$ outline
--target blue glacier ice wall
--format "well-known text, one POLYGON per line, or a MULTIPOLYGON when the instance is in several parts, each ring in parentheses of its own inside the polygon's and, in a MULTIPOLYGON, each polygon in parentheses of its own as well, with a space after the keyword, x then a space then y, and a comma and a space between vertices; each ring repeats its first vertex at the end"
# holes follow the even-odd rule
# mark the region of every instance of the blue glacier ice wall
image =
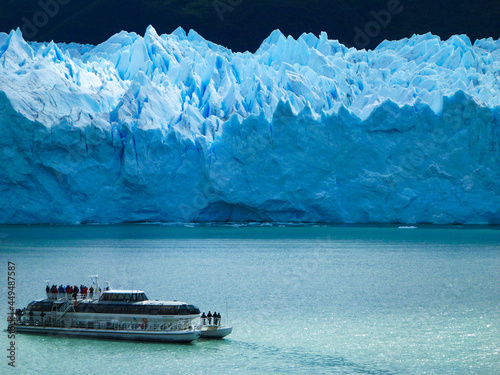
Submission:
POLYGON ((182 29, 161 36, 150 26, 143 37, 122 31, 98 46, 46 43, 25 43, 19 30, 0 35, 0 223, 75 223, 227 221, 288 221, 360 223, 500 223, 500 42, 488 38, 471 43, 467 36, 454 36, 445 42, 429 33, 398 41, 385 41, 373 52, 346 47, 322 34, 318 37, 306 33, 296 40, 275 30, 255 53, 236 53, 207 41, 191 30, 187 36, 182 29))

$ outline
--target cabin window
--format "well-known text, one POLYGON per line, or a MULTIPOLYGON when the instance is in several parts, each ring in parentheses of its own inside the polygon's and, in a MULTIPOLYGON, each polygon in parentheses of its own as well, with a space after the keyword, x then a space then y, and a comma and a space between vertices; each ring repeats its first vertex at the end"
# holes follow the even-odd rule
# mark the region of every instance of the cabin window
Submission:
POLYGON ((49 312, 53 309, 52 308, 53 303, 49 302, 36 302, 31 306, 31 310, 34 311, 40 311, 49 312))
POLYGON ((105 306, 95 305, 91 305, 89 309, 89 312, 96 313, 104 313, 105 306))
POLYGON ((160 306, 159 313, 161 315, 175 315, 176 313, 176 309, 175 311, 174 306, 162 306, 161 308, 160 306))
POLYGON ((178 307, 180 308, 179 309, 178 314, 181 315, 189 315, 190 313, 189 309, 187 305, 182 305, 178 307))
POLYGON ((130 313, 133 314, 140 314, 141 312, 141 308, 139 306, 136 306, 132 307, 132 308, 130 313))

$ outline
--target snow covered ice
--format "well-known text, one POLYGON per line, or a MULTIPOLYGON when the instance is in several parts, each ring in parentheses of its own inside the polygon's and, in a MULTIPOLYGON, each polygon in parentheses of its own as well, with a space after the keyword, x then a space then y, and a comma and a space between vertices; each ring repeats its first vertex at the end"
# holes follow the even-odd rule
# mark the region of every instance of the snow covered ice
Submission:
POLYGON ((500 224, 500 40, 485 39, 472 42, 465 36, 455 36, 445 41, 428 33, 397 41, 385 41, 372 52, 346 47, 322 33, 319 37, 306 33, 296 40, 275 30, 255 53, 236 53, 203 39, 197 32, 178 29, 169 35, 160 35, 150 26, 142 37, 134 33, 121 32, 98 46, 25 42, 19 30, 0 35, 0 223, 77 223, 231 221, 286 221, 366 223, 457 223, 500 224))

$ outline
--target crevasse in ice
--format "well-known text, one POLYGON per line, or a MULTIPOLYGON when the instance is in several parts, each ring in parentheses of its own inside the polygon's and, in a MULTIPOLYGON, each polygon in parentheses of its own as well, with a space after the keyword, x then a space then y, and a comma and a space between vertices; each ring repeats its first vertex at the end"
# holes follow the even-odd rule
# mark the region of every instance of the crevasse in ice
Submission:
POLYGON ((150 26, 142 37, 134 33, 120 32, 98 46, 25 42, 19 30, 0 36, 0 223, 101 223, 122 222, 259 221, 373 223, 500 223, 500 42, 489 38, 472 42, 465 36, 455 36, 445 41, 428 33, 397 41, 385 41, 373 51, 350 49, 322 33, 319 37, 306 33, 296 40, 274 31, 255 53, 236 53, 208 41, 195 32, 178 29, 169 35, 160 35, 150 26))

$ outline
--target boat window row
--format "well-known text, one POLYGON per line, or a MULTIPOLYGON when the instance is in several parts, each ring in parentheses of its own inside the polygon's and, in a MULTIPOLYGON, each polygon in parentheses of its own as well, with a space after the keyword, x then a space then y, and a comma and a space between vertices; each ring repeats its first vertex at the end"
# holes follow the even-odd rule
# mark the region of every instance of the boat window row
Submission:
POLYGON ((31 310, 35 312, 50 312, 52 309, 53 303, 51 302, 33 302, 28 305, 28 310, 31 310))
POLYGON ((143 293, 104 293, 100 298, 101 301, 110 301, 117 302, 121 301, 134 302, 144 301, 148 300, 147 296, 143 293))
MULTIPOLYGON (((81 303, 75 307, 75 312, 90 313, 124 314, 149 315, 190 315, 199 314, 200 310, 196 306, 190 305, 179 305, 167 306, 135 305, 109 304, 94 304, 81 303)), ((35 312, 48 312, 52 311, 54 305, 53 302, 35 302, 28 305, 28 310, 35 312)))
POLYGON ((113 305, 91 304, 81 304, 76 307, 76 312, 89 313, 123 314, 140 315, 188 315, 199 314, 200 310, 196 307, 192 305, 170 306, 145 306, 141 305, 135 306, 113 305))

